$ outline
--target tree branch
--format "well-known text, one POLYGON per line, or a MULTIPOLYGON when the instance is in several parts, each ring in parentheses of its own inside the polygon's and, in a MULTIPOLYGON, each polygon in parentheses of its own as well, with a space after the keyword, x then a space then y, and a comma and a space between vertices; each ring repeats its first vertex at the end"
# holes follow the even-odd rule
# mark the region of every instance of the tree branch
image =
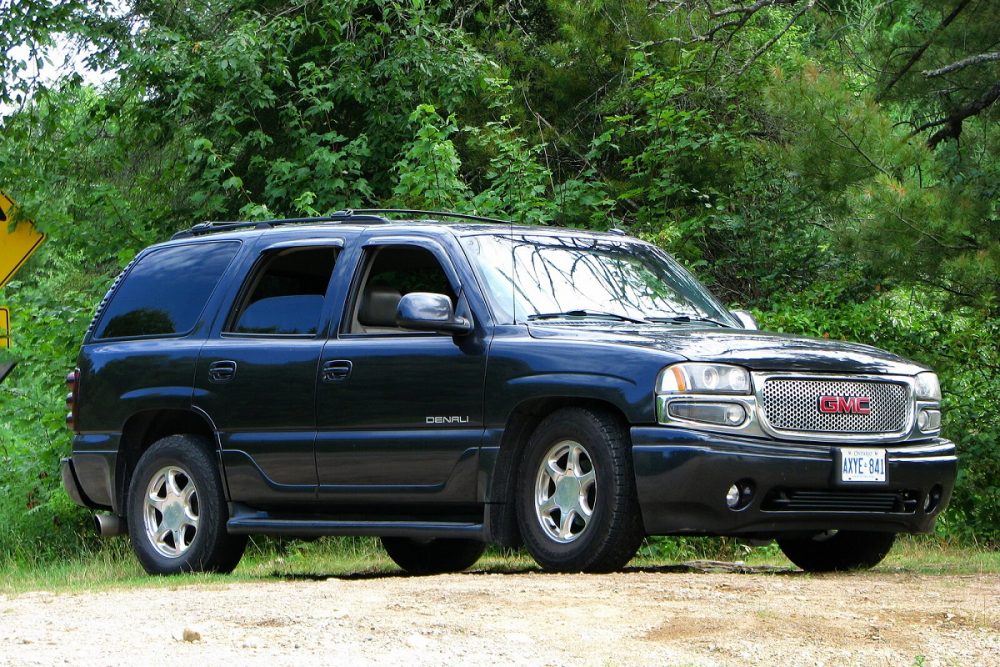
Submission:
POLYGON ((974 251, 979 249, 978 245, 972 244, 961 246, 950 245, 938 237, 924 230, 920 226, 904 217, 896 211, 891 211, 892 216, 919 235, 931 241, 940 247, 949 250, 964 252, 965 251, 974 251))
POLYGON ((925 124, 913 132, 911 135, 938 125, 945 125, 930 137, 927 142, 929 148, 934 149, 938 144, 947 139, 958 139, 961 133, 963 121, 968 118, 978 114, 994 104, 1000 97, 1000 80, 998 80, 983 96, 969 104, 958 109, 943 119, 925 124))
POLYGON ((794 4, 799 0, 759 0, 752 5, 746 6, 736 5, 709 13, 709 17, 714 19, 723 17, 732 14, 737 14, 752 15, 764 7, 769 6, 794 4))
POLYGON ((928 78, 932 78, 944 75, 964 68, 970 66, 992 61, 996 61, 1000 60, 1000 52, 990 52, 968 57, 943 67, 932 70, 925 70, 921 73, 928 78))
POLYGON ((931 33, 925 42, 915 51, 904 65, 893 77, 884 88, 876 97, 876 101, 881 102, 888 93, 890 89, 896 85, 922 56, 932 43, 941 33, 965 8, 973 0, 961 0, 955 8, 931 33))
POLYGON ((734 78, 738 79, 769 49, 796 23, 801 16, 815 5, 815 0, 810 0, 797 11, 780 31, 774 35, 758 49, 754 52, 751 56, 737 72, 734 78))

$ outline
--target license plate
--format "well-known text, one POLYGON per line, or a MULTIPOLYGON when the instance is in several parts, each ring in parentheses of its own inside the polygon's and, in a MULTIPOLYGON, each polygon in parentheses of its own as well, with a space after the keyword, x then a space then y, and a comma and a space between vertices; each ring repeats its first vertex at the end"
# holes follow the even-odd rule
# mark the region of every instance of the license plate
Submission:
POLYGON ((841 448, 840 467, 840 477, 842 482, 886 482, 886 455, 884 449, 851 448, 841 448))

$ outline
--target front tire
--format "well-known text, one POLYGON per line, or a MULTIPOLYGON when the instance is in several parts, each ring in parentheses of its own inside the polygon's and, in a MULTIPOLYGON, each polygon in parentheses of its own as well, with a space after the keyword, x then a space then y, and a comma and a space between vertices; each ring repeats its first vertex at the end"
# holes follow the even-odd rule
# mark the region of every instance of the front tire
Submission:
POLYGON ((475 564, 485 550, 486 544, 478 540, 441 538, 421 539, 398 537, 382 537, 381 541, 390 558, 400 567, 411 574, 424 575, 463 571, 475 564))
POLYGON ((229 535, 226 529, 228 514, 217 463, 211 455, 210 443, 203 438, 190 435, 173 435, 157 441, 141 457, 133 473, 128 492, 127 515, 131 545, 140 563, 148 574, 169 575, 185 572, 230 572, 236 567, 246 547, 247 537, 229 535))
POLYGON ((823 533, 807 538, 778 538, 777 543, 788 559, 807 572, 826 572, 870 569, 882 561, 890 551, 895 539, 895 533, 850 531, 838 531, 830 533, 823 533))
POLYGON ((606 412, 582 408, 565 408, 551 414, 540 423, 529 440, 519 472, 516 494, 518 524, 526 547, 538 564, 545 570, 567 572, 608 572, 620 569, 634 557, 645 534, 637 499, 628 438, 618 419, 606 412))

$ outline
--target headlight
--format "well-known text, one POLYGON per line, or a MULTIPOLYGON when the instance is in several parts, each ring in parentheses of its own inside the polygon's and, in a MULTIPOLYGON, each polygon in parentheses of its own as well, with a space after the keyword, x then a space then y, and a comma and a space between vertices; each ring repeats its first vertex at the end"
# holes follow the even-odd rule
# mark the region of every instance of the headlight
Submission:
POLYGON ((671 393, 690 394, 694 393, 746 395, 751 394, 750 373, 742 367, 718 364, 698 363, 680 363, 667 367, 660 372, 657 382, 657 393, 664 394, 671 393))
POLYGON ((925 372, 917 374, 914 389, 914 397, 919 400, 930 400, 941 401, 941 391, 939 381, 937 375, 932 372, 925 372))

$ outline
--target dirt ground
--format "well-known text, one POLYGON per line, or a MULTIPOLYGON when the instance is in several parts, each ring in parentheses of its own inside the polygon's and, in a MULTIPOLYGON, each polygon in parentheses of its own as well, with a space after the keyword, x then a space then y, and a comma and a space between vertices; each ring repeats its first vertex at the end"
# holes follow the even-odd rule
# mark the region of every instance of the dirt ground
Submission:
POLYGON ((995 575, 928 575, 889 573, 811 576, 796 572, 717 573, 657 567, 607 575, 500 574, 479 572, 429 577, 387 575, 142 588, 78 593, 32 592, 0 597, 0 665, 231 665, 374 664, 397 665, 810 665, 956 665, 981 666, 1000 665, 1000 578, 995 575))

